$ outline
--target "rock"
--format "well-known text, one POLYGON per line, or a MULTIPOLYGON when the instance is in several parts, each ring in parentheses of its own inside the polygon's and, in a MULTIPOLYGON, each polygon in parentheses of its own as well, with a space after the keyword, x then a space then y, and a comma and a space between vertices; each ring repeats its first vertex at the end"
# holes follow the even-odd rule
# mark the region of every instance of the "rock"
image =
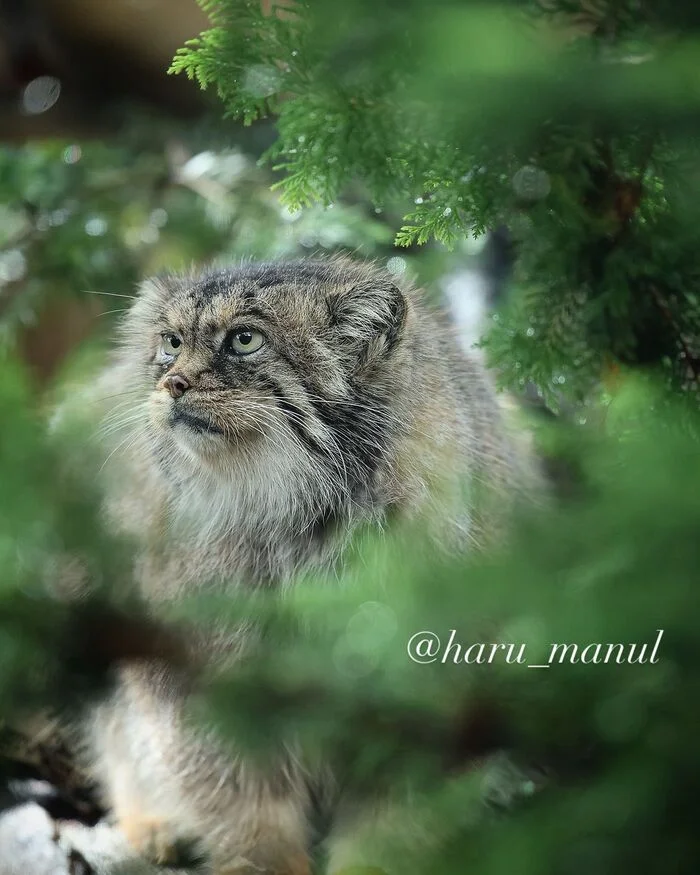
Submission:
MULTIPOLYGON (((37 803, 25 803, 0 813, 0 875, 195 875, 195 873, 152 866, 137 859, 118 830, 104 822, 91 827, 72 821, 54 822, 37 803)), ((203 875, 200 869, 197 875, 203 875)))
POLYGON ((0 875, 73 875, 68 866, 68 855, 56 844, 56 829, 54 823, 40 806, 34 803, 29 803, 4 811, 0 816, 0 875))

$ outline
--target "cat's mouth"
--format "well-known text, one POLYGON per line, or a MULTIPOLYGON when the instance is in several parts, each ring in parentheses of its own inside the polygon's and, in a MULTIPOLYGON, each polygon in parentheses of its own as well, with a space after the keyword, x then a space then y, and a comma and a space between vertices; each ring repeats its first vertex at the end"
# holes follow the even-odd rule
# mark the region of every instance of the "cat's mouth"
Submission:
POLYGON ((201 434, 224 435, 224 431, 214 424, 209 417, 201 417, 183 410, 175 409, 170 416, 170 423, 172 426, 183 425, 195 432, 201 434))

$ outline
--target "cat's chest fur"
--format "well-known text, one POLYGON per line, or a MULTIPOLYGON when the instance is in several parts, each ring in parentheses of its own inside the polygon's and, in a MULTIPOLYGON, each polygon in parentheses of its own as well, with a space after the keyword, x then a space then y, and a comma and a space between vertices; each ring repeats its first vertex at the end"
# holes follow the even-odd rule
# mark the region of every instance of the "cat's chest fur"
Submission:
POLYGON ((330 569, 339 552, 341 539, 339 534, 312 529, 295 536, 285 530, 270 532, 251 523, 229 531, 212 533, 207 539, 197 538, 183 526, 176 525, 158 544, 148 544, 142 552, 138 575, 140 585, 147 598, 157 601, 180 597, 198 590, 222 591, 238 588, 278 588, 290 582, 295 574, 310 568, 330 569))
POLYGON ((330 508, 310 490, 304 489, 304 470, 276 471, 272 460, 262 477, 245 472, 231 479, 212 472, 183 480, 180 484, 155 484, 157 496, 150 526, 135 533, 141 543, 137 574, 140 587, 149 600, 158 601, 176 598, 198 590, 223 591, 232 588, 279 588, 291 583, 297 574, 310 570, 331 571, 355 527, 361 522, 376 522, 383 513, 378 497, 361 492, 330 508), (286 477, 296 482, 297 490, 282 489, 280 481, 286 477))

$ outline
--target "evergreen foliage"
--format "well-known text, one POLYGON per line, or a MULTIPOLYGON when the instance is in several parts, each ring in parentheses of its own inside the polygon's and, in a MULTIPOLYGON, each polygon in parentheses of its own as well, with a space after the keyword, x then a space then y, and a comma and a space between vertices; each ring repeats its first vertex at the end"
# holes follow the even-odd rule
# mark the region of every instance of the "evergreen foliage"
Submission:
POLYGON ((364 0, 262 4, 249 0, 202 1, 213 26, 178 53, 171 68, 217 89, 229 115, 251 121, 270 113, 276 115, 278 138, 265 157, 283 172, 282 198, 292 209, 337 200, 350 183, 360 180, 377 205, 400 204, 405 217, 395 239, 403 246, 435 239, 447 244, 505 223, 519 244, 513 306, 504 312, 488 343, 507 385, 516 387, 532 380, 552 404, 555 391, 582 401, 615 365, 661 367, 674 387, 695 390, 700 367, 698 289, 695 234, 698 182, 696 62, 698 20, 688 4, 657 2, 567 2, 559 0, 496 4, 413 1, 378 8, 364 0))

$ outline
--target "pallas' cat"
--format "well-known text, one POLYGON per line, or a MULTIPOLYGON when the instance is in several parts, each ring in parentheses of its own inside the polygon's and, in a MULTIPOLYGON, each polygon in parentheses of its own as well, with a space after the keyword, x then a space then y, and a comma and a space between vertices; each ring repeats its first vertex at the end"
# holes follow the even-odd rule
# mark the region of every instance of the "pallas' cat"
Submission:
MULTIPOLYGON (((483 545, 498 537, 504 505, 526 487, 533 473, 528 453, 509 428, 481 360, 463 352, 446 317, 426 304, 419 292, 399 288, 385 270, 341 258, 248 265, 146 280, 122 321, 119 345, 99 384, 114 444, 108 512, 114 525, 136 536, 141 547, 136 566, 141 591, 153 607, 206 587, 272 588, 283 593, 301 570, 338 568, 349 536, 359 525, 391 525, 395 520, 425 517, 429 531, 450 552, 483 545)), ((264 772, 230 756, 183 720, 184 691, 156 667, 124 667, 115 695, 98 709, 89 729, 95 769, 115 816, 132 843, 148 855, 165 860, 178 837, 200 838, 216 872, 307 873, 308 867, 310 787, 307 773, 293 758, 264 772)), ((200 650, 214 660, 234 644, 214 634, 197 639, 200 650)))

